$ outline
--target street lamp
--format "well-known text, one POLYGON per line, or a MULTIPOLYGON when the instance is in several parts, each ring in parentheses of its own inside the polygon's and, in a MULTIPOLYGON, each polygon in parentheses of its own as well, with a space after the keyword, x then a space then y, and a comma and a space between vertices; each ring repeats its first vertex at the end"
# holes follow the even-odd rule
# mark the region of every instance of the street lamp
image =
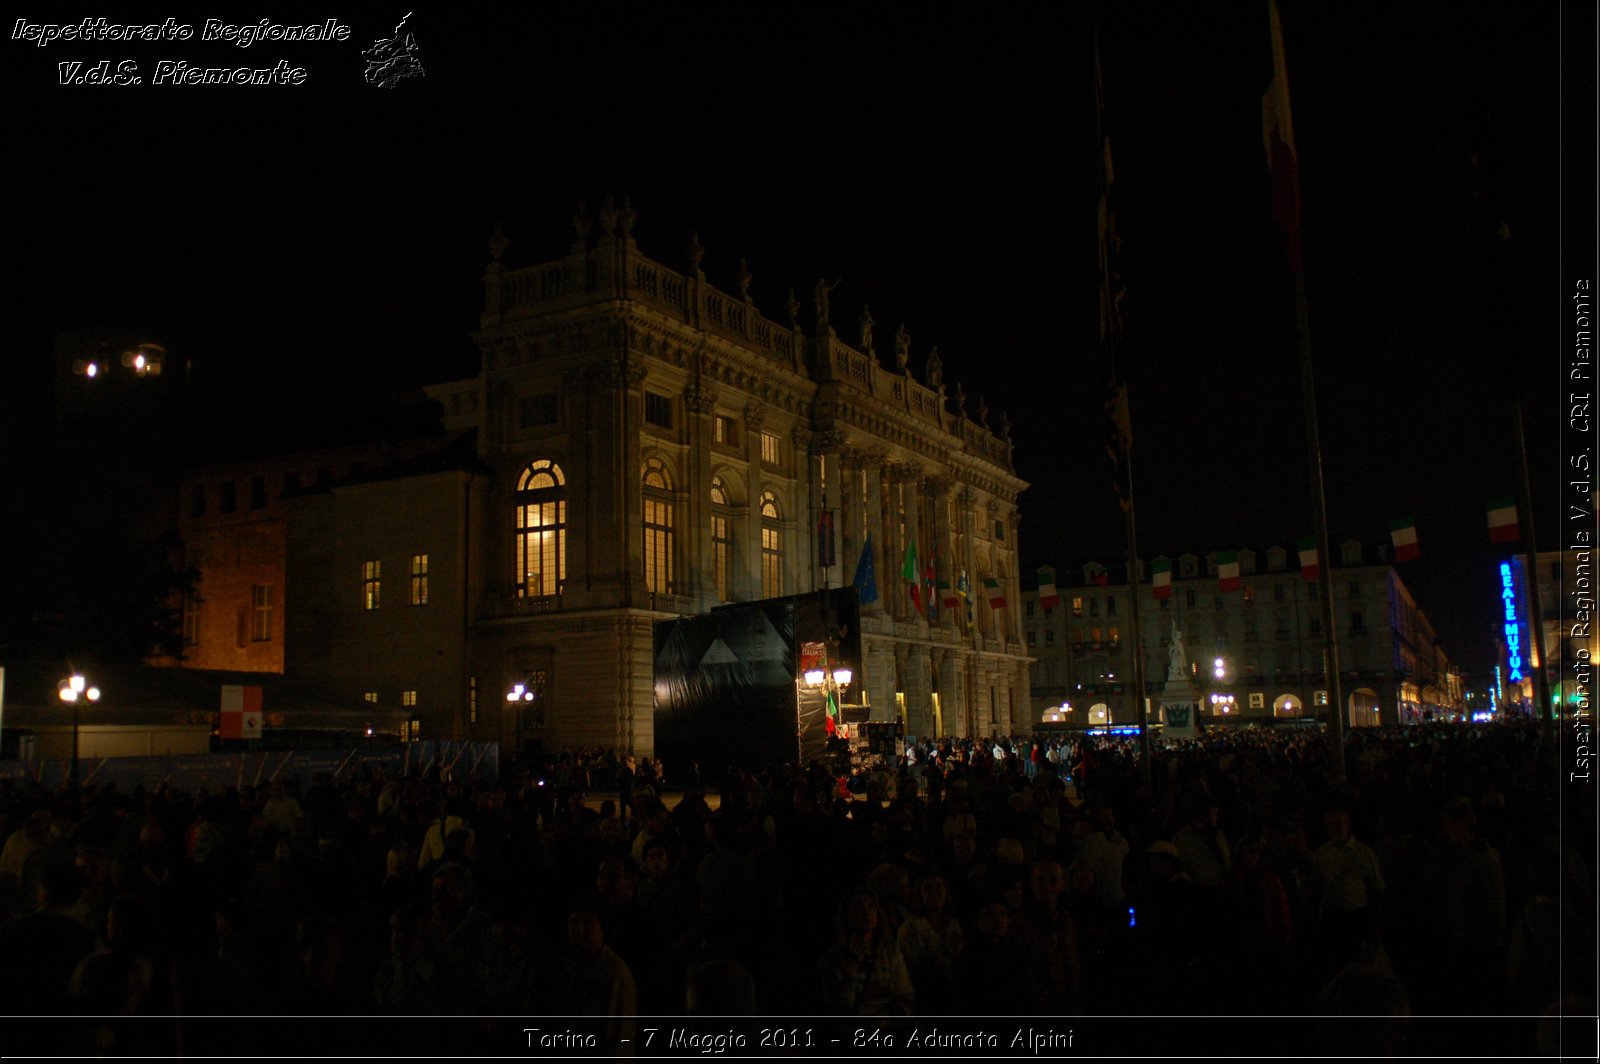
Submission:
POLYGON ((79 749, 80 707, 83 701, 94 702, 98 701, 101 695, 99 688, 89 684, 83 675, 76 673, 58 683, 58 694, 61 700, 71 705, 73 710, 72 752, 70 774, 70 780, 75 786, 79 778, 79 749))

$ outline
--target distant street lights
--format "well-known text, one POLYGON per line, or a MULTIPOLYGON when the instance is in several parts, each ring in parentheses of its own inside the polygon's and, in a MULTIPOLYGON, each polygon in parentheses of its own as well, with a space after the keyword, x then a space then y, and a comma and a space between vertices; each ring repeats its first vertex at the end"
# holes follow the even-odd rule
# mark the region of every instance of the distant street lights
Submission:
POLYGON ((70 783, 77 785, 79 778, 79 753, 80 707, 84 701, 95 702, 99 700, 101 693, 98 687, 90 685, 83 675, 76 673, 58 683, 58 694, 61 700, 71 705, 73 710, 72 752, 70 774, 70 783))

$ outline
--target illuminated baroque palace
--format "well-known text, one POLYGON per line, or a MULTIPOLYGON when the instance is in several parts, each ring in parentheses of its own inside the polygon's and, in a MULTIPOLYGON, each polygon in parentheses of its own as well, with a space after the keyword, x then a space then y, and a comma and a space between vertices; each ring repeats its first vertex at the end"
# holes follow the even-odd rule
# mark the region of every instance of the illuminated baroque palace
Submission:
POLYGON ((947 390, 936 349, 914 374, 904 325, 887 360, 874 349, 870 313, 861 309, 857 344, 844 342, 829 323, 829 284, 816 283, 806 326, 792 290, 784 323, 762 316, 749 296, 750 274, 741 261, 734 294, 708 284, 698 240, 692 238, 682 274, 642 255, 632 237, 633 211, 608 202, 594 217, 580 209, 567 256, 524 268, 507 267, 499 228, 490 242, 477 376, 429 388, 456 443, 428 459, 289 499, 286 670, 331 683, 351 698, 408 708, 426 735, 502 741, 508 749, 594 745, 653 752, 652 624, 729 604, 849 585, 868 550, 879 596, 861 608, 862 692, 874 720, 902 720, 912 736, 1004 733, 1026 724, 1030 677, 1019 617, 1017 498, 1027 485, 1015 475, 1008 419, 947 390))

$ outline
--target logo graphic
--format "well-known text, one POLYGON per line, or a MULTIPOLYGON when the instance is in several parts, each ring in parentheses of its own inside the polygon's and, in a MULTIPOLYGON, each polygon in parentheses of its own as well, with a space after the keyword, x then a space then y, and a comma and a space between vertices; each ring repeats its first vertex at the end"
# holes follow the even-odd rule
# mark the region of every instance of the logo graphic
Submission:
POLYGON ((411 15, 409 11, 397 26, 393 37, 376 41, 372 47, 361 54, 367 61, 365 77, 369 84, 392 89, 403 78, 425 76, 425 71, 417 57, 417 44, 414 34, 407 29, 406 24, 411 15))

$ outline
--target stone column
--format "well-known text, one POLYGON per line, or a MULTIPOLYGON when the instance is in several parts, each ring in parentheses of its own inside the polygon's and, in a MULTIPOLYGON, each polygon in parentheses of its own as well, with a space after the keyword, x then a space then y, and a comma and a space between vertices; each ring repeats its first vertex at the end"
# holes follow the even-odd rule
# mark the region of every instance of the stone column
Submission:
POLYGON ((891 548, 890 535, 882 505, 884 456, 880 453, 873 453, 865 456, 867 487, 865 526, 863 530, 863 541, 868 533, 873 535, 876 556, 874 560, 880 599, 869 609, 881 615, 885 608, 885 598, 892 589, 886 570, 888 563, 888 552, 891 548))
POLYGON ((709 493, 716 393, 698 382, 692 382, 684 393, 688 422, 687 430, 688 451, 682 472, 682 491, 684 499, 684 516, 680 523, 684 554, 682 576, 677 590, 679 594, 696 598, 700 609, 706 609, 715 604, 715 578, 711 546, 709 493))
MULTIPOLYGON (((901 467, 900 489, 906 520, 907 543, 915 543, 917 548, 916 569, 911 579, 918 588, 918 601, 921 596, 921 575, 925 564, 926 550, 921 533, 921 515, 923 504, 921 491, 922 469, 914 463, 906 463, 901 467)), ((907 617, 915 617, 922 628, 926 629, 926 612, 918 613, 912 603, 909 586, 902 586, 902 595, 907 605, 907 617)), ((903 563, 906 545, 902 545, 900 558, 903 563)))
POLYGON ((761 531, 760 498, 764 488, 760 446, 760 433, 765 420, 765 408, 753 402, 746 405, 744 415, 746 455, 746 502, 742 520, 734 520, 732 533, 737 540, 731 565, 736 571, 735 583, 747 590, 747 599, 760 599, 762 595, 761 564, 761 531))

